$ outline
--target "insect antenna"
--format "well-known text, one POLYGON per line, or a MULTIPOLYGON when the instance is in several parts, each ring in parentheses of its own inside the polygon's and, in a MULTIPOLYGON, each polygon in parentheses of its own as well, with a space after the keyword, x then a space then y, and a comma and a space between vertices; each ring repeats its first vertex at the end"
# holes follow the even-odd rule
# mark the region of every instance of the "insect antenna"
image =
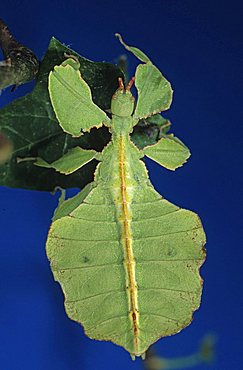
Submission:
POLYGON ((129 92, 135 80, 135 76, 134 78, 133 76, 127 85, 126 88, 126 92, 129 92))
POLYGON ((124 87, 124 85, 123 81, 121 77, 119 77, 118 80, 119 86, 119 88, 122 92, 125 88, 124 87))

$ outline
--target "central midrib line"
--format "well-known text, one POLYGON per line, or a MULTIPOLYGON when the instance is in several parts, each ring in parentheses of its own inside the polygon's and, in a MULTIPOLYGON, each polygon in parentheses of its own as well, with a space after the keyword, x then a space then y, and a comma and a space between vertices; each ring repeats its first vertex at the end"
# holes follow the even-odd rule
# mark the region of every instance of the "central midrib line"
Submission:
POLYGON ((121 194, 122 216, 122 235, 124 242, 124 247, 125 251, 124 256, 124 266, 126 271, 127 279, 127 287, 129 303, 129 316, 132 324, 134 337, 134 348, 137 355, 139 352, 139 322, 137 282, 136 284, 135 267, 136 265, 132 245, 132 235, 130 223, 131 221, 131 215, 129 210, 128 201, 128 196, 126 182, 125 145, 124 138, 121 134, 120 138, 119 159, 120 178, 121 194))

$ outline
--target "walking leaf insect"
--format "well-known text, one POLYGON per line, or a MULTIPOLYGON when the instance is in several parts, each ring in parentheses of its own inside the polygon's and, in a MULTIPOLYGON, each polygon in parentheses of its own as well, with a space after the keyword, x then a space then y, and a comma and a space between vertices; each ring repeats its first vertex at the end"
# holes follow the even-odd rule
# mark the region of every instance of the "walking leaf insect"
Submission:
POLYGON ((94 339, 111 341, 125 348, 133 356, 143 356, 150 345, 160 338, 177 333, 191 322, 193 313, 200 305, 202 281, 198 271, 206 256, 203 247, 205 243, 205 235, 199 218, 195 213, 178 207, 169 202, 156 192, 149 180, 145 164, 141 159, 146 156, 168 169, 173 170, 183 165, 190 155, 188 148, 178 139, 172 135, 165 135, 155 144, 140 150, 131 142, 130 134, 139 120, 156 114, 169 108, 172 98, 171 85, 145 54, 138 49, 126 45, 118 34, 122 44, 143 62, 136 69, 135 77, 125 86, 119 77, 119 87, 113 96, 111 103, 111 118, 93 103, 90 88, 80 75, 78 61, 71 57, 58 66, 49 75, 49 90, 52 104, 61 127, 72 136, 78 136, 94 127, 107 126, 112 136, 110 142, 101 153, 76 147, 55 162, 50 164, 40 159, 35 164, 52 168, 64 174, 71 173, 95 158, 100 161, 97 167, 93 181, 74 197, 61 202, 55 212, 47 241, 47 253, 55 279, 60 283, 65 296, 65 308, 69 317, 82 324, 87 335, 94 339), (133 81, 138 92, 138 99, 136 104, 131 92, 133 81))

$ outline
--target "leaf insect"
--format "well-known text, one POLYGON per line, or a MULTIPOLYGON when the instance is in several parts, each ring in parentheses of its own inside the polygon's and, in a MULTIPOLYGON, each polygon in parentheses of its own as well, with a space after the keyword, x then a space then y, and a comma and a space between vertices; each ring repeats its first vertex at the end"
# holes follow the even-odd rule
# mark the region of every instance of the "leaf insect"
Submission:
POLYGON ((46 245, 47 253, 55 279, 60 283, 65 297, 65 306, 67 314, 70 318, 82 324, 87 335, 91 338, 111 341, 125 348, 133 358, 144 355, 149 346, 160 338, 177 333, 191 322, 193 312, 199 307, 202 289, 202 280, 199 274, 199 269, 205 258, 205 236, 200 219, 194 212, 180 208, 163 198, 152 186, 142 157, 147 156, 168 170, 174 170, 184 164, 190 156, 188 148, 177 138, 170 134, 164 134, 157 143, 139 150, 131 140, 130 135, 138 121, 159 113, 169 108, 172 100, 172 89, 170 84, 148 57, 139 49, 126 45, 119 34, 117 34, 122 44, 141 61, 136 70, 135 76, 125 87, 122 78, 111 100, 111 118, 93 102, 90 88, 80 74, 78 60, 70 57, 52 71, 49 76, 49 93, 56 116, 63 130, 74 137, 80 136, 84 132, 88 132, 94 127, 108 126, 112 139, 102 152, 75 147, 57 161, 50 164, 39 158, 35 165, 51 168, 67 175, 94 159, 100 161, 95 172, 94 180, 75 196, 69 199, 61 201, 55 212, 46 245), (130 90, 134 82, 138 93, 137 104, 130 90))

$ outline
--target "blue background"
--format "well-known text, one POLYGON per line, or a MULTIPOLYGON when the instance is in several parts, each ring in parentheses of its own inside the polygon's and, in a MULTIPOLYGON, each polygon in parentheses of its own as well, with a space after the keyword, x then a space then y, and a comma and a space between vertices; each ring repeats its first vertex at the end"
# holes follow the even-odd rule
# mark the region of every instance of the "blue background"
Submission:
MULTIPOLYGON (((4 19, 16 37, 35 51, 39 58, 43 56, 52 35, 92 60, 113 62, 123 50, 113 36, 115 32, 120 32, 129 43, 143 49, 171 82, 175 92, 172 107, 165 115, 173 122, 172 131, 189 146, 193 155, 186 165, 174 173, 165 170, 151 161, 147 161, 152 181, 159 192, 174 203, 197 212, 202 219, 207 235, 208 258, 201 271, 205 281, 202 304, 192 324, 178 335, 158 341, 157 350, 164 356, 178 356, 193 352, 202 336, 211 330, 218 335, 217 360, 211 367, 217 370, 242 370, 242 324, 243 302, 242 291, 243 279, 242 174, 243 116, 242 112, 243 84, 242 72, 243 48, 243 10, 241 1, 194 0, 143 1, 55 1, 15 1, 9 0, 0 4, 0 17, 4 19)), ((57 198, 47 193, 0 188, 0 222, 1 228, 0 251, 0 370, 37 370, 142 369, 141 361, 132 362, 126 352, 113 344, 93 341, 85 337, 79 325, 69 320, 64 312, 62 295, 59 285, 54 283, 44 249, 48 229, 57 198)), ((33 85, 27 84, 12 94, 7 90, 0 97, 1 106, 29 91, 33 85)), ((134 67, 134 60, 131 56, 131 72, 134 67)), ((197 369, 206 369, 205 365, 197 369)))

